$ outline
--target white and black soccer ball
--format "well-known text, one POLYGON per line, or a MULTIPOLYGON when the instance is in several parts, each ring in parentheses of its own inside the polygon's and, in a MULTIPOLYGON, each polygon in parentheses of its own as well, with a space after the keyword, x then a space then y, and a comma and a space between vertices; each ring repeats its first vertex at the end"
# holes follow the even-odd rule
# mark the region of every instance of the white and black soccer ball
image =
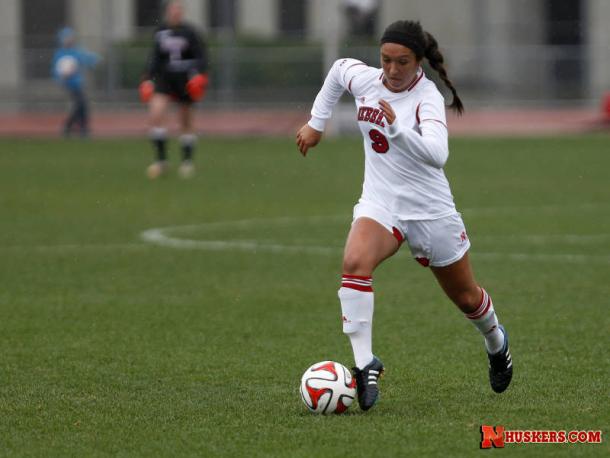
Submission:
POLYGON ((315 364, 308 368, 302 376, 300 390, 303 401, 309 410, 314 413, 321 414, 342 413, 346 411, 352 403, 356 395, 356 383, 350 372, 346 367, 339 363, 331 361, 324 361, 315 364))
POLYGON ((74 56, 69 55, 65 55, 58 59, 55 65, 57 73, 61 78, 69 78, 77 72, 79 66, 78 61, 74 56))

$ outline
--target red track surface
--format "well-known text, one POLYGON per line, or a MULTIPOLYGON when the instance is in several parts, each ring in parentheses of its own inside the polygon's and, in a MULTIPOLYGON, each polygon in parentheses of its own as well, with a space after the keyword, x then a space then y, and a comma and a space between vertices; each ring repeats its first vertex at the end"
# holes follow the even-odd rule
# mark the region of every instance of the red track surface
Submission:
MULTIPOLYGON (((497 135, 516 136, 539 135, 555 135, 584 132, 610 128, 610 119, 604 119, 600 111, 590 110, 561 109, 563 110, 538 110, 470 111, 460 118, 450 114, 448 121, 451 134, 458 136, 488 136, 497 135)), ((245 136, 252 135, 293 136, 298 128, 309 118, 307 112, 279 110, 251 111, 204 110, 197 113, 196 126, 197 132, 202 135, 223 136, 245 136)), ((5 113, 0 115, 0 136, 11 137, 58 137, 65 113, 5 113)), ((92 118, 92 134, 96 137, 134 137, 147 135, 146 113, 142 111, 122 111, 120 112, 94 112, 92 118)))

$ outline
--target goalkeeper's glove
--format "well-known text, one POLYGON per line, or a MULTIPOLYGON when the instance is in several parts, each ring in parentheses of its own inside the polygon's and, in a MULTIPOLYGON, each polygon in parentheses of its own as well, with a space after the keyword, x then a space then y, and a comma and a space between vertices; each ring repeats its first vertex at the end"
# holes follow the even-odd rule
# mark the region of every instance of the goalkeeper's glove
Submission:
POLYGON ((186 91, 191 99, 191 100, 196 101, 200 101, 204 96, 206 92, 209 80, 207 74, 198 73, 189 79, 186 85, 186 91))

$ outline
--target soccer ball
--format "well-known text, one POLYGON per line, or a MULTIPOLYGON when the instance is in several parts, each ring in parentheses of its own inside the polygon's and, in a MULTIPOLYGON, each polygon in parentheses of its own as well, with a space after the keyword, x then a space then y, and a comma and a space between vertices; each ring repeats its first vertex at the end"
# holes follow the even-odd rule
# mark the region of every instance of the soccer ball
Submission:
POLYGON ((56 70, 58 75, 63 78, 67 78, 73 75, 77 72, 78 66, 78 62, 76 58, 70 55, 66 55, 58 59, 56 63, 56 70))
POLYGON ((352 403, 356 395, 356 383, 350 372, 346 367, 339 363, 331 361, 324 361, 315 364, 308 368, 302 376, 300 390, 303 401, 309 410, 314 413, 319 414, 341 413, 345 412, 352 403))

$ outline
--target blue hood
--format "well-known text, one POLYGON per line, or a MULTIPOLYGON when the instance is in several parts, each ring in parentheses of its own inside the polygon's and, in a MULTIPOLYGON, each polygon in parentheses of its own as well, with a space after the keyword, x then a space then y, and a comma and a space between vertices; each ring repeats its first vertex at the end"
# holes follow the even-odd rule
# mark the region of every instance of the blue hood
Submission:
POLYGON ((65 41, 71 38, 74 38, 75 34, 75 30, 70 27, 65 27, 61 29, 60 29, 57 34, 57 38, 59 46, 64 46, 65 41))

